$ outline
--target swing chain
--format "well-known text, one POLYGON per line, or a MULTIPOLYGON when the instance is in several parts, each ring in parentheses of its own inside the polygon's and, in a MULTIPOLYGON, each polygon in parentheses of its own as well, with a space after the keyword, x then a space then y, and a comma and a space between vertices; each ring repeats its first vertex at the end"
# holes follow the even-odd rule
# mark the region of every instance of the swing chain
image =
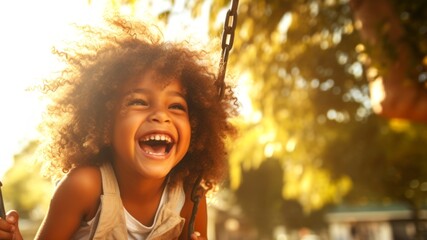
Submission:
MULTIPOLYGON (((237 11, 239 0, 232 0, 231 7, 227 12, 222 34, 222 45, 221 43, 222 50, 220 59, 218 76, 215 84, 218 88, 218 96, 220 101, 223 98, 225 89, 225 76, 226 68, 228 61, 229 52, 231 51, 234 41, 235 31, 237 24, 237 11)), ((192 234, 195 229, 195 218, 198 210, 198 206, 201 198, 206 192, 208 190, 212 187, 209 183, 204 183, 207 185, 203 187, 202 180, 203 182, 202 174, 200 174, 194 183, 193 188, 191 194, 191 199, 193 203, 193 207, 189 224, 188 239, 190 239, 192 234)))
POLYGON ((218 74, 218 78, 216 84, 218 88, 218 95, 220 99, 223 97, 225 89, 225 84, 224 80, 227 66, 229 53, 233 47, 236 25, 237 27, 237 16, 238 0, 232 0, 231 6, 229 10, 227 11, 222 34, 222 41, 221 45, 222 49, 219 70, 218 74))
POLYGON ((3 202, 2 192, 1 190, 2 184, 0 180, 0 216, 3 220, 4 219, 6 218, 6 214, 4 206, 4 200, 3 202))
POLYGON ((193 187, 191 194, 191 200, 193 203, 193 207, 189 223, 188 238, 190 240, 191 238, 191 234, 194 233, 195 229, 195 220, 198 209, 199 203, 200 203, 200 199, 204 194, 204 189, 201 185, 202 179, 202 175, 199 175, 193 187))

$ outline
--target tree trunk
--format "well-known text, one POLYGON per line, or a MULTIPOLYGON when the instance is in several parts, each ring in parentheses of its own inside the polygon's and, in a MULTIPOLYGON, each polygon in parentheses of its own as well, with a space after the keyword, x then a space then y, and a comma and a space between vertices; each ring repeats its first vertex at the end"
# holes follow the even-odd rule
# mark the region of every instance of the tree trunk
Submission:
POLYGON ((350 0, 350 4, 352 8, 355 21, 362 39, 366 45, 372 47, 377 52, 382 46, 384 38, 388 44, 386 49, 395 51, 396 57, 394 58, 386 54, 384 50, 379 50, 380 54, 376 56, 370 56, 373 60, 380 61, 384 59, 390 59, 385 64, 383 71, 379 71, 379 74, 370 74, 371 62, 366 62, 365 66, 368 70, 367 75, 369 82, 372 108, 375 113, 388 118, 399 118, 414 121, 427 122, 427 89, 422 87, 413 79, 408 79, 408 73, 414 66, 410 65, 411 55, 410 46, 401 40, 405 33, 401 22, 398 15, 394 10, 392 4, 389 0, 350 0))

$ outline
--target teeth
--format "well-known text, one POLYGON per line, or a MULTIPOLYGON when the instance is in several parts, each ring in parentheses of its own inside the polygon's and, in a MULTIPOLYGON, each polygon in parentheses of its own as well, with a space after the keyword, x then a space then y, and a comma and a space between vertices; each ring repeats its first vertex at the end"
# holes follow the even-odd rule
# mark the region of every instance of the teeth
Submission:
POLYGON ((156 153, 148 151, 144 151, 148 154, 158 156, 163 156, 166 154, 164 153, 156 153))
POLYGON ((143 140, 146 141, 154 140, 157 141, 167 141, 165 142, 170 143, 172 142, 172 138, 171 140, 170 136, 162 134, 154 134, 146 136, 145 136, 143 140))

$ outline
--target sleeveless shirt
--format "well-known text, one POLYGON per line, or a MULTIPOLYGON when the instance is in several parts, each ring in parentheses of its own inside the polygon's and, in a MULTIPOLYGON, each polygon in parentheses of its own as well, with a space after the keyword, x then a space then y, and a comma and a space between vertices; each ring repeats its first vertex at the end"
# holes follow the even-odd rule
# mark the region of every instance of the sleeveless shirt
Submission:
POLYGON ((124 208, 121 200, 119 187, 112 167, 109 163, 101 166, 100 168, 102 179, 103 194, 101 196, 101 202, 95 217, 89 222, 81 226, 72 239, 143 239, 149 240, 164 239, 178 239, 184 225, 185 219, 180 216, 180 212, 183 206, 185 199, 185 194, 183 188, 182 182, 172 186, 167 185, 162 196, 161 202, 157 211, 153 225, 149 229, 148 237, 135 235, 135 224, 142 225, 128 213, 124 208), (82 238, 82 233, 87 233, 85 237, 82 238))

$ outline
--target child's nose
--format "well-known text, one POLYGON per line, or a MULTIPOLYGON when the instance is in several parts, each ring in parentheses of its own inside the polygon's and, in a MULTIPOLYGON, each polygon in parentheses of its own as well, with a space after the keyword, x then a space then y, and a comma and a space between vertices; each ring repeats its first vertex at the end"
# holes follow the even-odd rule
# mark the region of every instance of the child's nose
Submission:
POLYGON ((154 111, 153 112, 150 117, 150 119, 151 121, 161 123, 166 122, 170 122, 170 118, 166 111, 159 109, 158 109, 154 111))

